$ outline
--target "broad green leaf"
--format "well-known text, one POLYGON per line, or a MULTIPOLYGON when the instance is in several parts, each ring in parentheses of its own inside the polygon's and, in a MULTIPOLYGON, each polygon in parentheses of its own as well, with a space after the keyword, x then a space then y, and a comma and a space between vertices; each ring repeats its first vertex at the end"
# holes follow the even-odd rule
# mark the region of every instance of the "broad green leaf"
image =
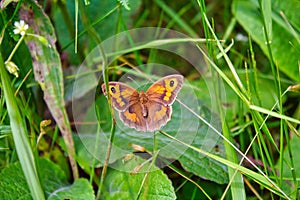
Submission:
POLYGON ((55 46, 56 38, 54 29, 48 16, 44 12, 39 5, 38 5, 33 1, 28 1, 23 3, 20 12, 22 16, 32 19, 27 22, 31 28, 32 32, 45 38, 48 42, 48 44, 34 37, 25 37, 26 44, 30 48, 30 52, 32 57, 34 70, 35 79, 37 80, 44 92, 44 99, 51 113, 59 127, 66 144, 72 168, 74 178, 79 177, 74 158, 75 152, 71 135, 71 129, 67 114, 65 109, 63 81, 63 76, 61 66, 60 58, 55 46))
POLYGON ((65 172, 61 169, 61 167, 54 163, 46 159, 42 159, 44 158, 40 159, 39 160, 39 173, 44 186, 44 191, 45 189, 46 196, 48 196, 58 189, 66 186, 69 185, 65 172))
MULTIPOLYGON (((182 156, 178 159, 182 166, 188 171, 193 173, 198 176, 218 183, 223 184, 228 182, 227 167, 224 165, 208 157, 204 157, 201 153, 197 152, 192 149, 187 149, 182 156)), ((220 141, 223 141, 217 137, 215 132, 206 126, 205 125, 201 125, 198 131, 198 133, 191 145, 195 147, 210 150, 210 153, 224 157, 225 155, 224 144, 220 141), (205 135, 201 134, 203 132, 209 135, 206 138, 205 135), (214 148, 207 148, 212 147, 214 148)), ((210 111, 205 111, 208 112, 210 111)), ((216 117, 218 116, 213 116, 216 117)))
POLYGON ((78 99, 85 95, 91 90, 96 87, 98 83, 97 82, 96 78, 92 76, 83 76, 79 78, 77 78, 77 87, 81 87, 76 90, 78 92, 76 93, 73 91, 74 87, 74 83, 73 79, 70 78, 70 79, 67 78, 65 82, 65 90, 66 88, 65 97, 65 101, 67 102, 72 100, 72 98, 74 99, 78 99))
POLYGON ((81 200, 88 199, 94 199, 94 193, 92 187, 87 180, 82 178, 78 179, 71 185, 67 182, 67 178, 64 172, 59 166, 47 160, 41 158, 39 168, 40 166, 40 172, 44 186, 46 194, 48 197, 48 199, 79 199, 77 200, 83 199, 81 200))
MULTIPOLYGON (((59 166, 45 159, 39 159, 39 173, 41 177, 41 182, 43 183, 45 192, 49 199, 94 199, 94 193, 92 188, 88 181, 84 179, 78 179, 71 185, 68 184, 66 176, 59 166)), ((32 199, 30 192, 26 183, 26 181, 22 171, 20 163, 16 163, 11 165, 3 170, 0 174, 0 199, 18 199, 22 196, 22 199, 32 199)))
MULTIPOLYGON (((94 158, 93 153, 87 150, 86 145, 92 144, 90 145, 95 145, 93 141, 92 143, 92 140, 86 140, 83 138, 77 136, 77 135, 75 136, 74 137, 74 141, 76 149, 76 155, 77 159, 76 159, 78 163, 82 169, 88 172, 92 172, 90 171, 94 169, 91 167, 99 167, 101 166, 100 161, 94 158)), ((105 151, 104 149, 101 149, 101 153, 105 151)))
POLYGON ((265 26, 266 28, 267 36, 270 42, 272 39, 272 3, 271 5, 272 1, 273 0, 262 0, 260 1, 261 7, 261 9, 264 19, 263 19, 266 26, 265 26))
POLYGON ((22 196, 22 199, 32 199, 29 189, 27 185, 26 180, 22 171, 22 169, 20 163, 16 163, 11 165, 1 171, 0 176, 0 199, 17 199, 22 196))
MULTIPOLYGON (((298 64, 299 58, 299 51, 300 45, 297 39, 299 36, 299 34, 295 37, 294 32, 299 32, 300 28, 300 20, 299 22, 300 13, 296 11, 300 10, 300 6, 299 1, 295 0, 284 1, 278 0, 272 0, 272 35, 271 46, 274 62, 282 72, 295 81, 300 81, 298 64), (282 17, 281 12, 285 15, 288 21, 292 26, 295 30, 292 31, 289 26, 282 17)), ((262 22, 263 18, 259 10, 258 0, 251 0, 247 1, 243 0, 235 0, 232 7, 232 10, 235 15, 237 20, 258 44, 266 55, 269 55, 266 43, 262 22)), ((266 22, 269 21, 265 19, 266 22)), ((269 26, 270 24, 265 25, 269 26)))
MULTIPOLYGON (((0 199, 18 199, 22 196, 22 199, 32 199, 29 189, 26 183, 26 180, 22 171, 20 163, 16 163, 10 165, 6 168, 0 173, 0 199)), ((45 193, 48 196, 52 194, 61 188, 68 186, 67 179, 64 172, 62 171, 60 167, 48 160, 44 159, 39 159, 38 164, 39 172, 45 193)), ((88 192, 88 190, 85 191, 88 192)))
POLYGON ((104 183, 104 190, 102 195, 102 199, 110 200, 131 199, 137 199, 139 190, 142 186, 140 197, 138 199, 165 200, 176 199, 175 192, 171 182, 162 170, 152 165, 149 162, 142 167, 137 173, 131 173, 136 167, 145 162, 145 160, 135 156, 130 160, 123 163, 120 159, 108 169, 106 177, 104 183), (143 185, 143 180, 148 171, 148 174, 143 185))
POLYGON ((88 180, 81 178, 79 179, 77 179, 72 185, 65 187, 60 188, 52 193, 49 197, 48 200, 56 200, 67 199, 86 200, 90 200, 95 199, 95 197, 92 186, 89 184, 88 180))

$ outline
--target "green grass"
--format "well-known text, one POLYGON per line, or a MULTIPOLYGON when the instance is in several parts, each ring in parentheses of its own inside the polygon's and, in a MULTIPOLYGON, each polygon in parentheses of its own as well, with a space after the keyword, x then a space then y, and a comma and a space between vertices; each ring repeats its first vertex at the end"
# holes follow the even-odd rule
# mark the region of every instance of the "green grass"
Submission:
POLYGON ((53 2, 39 2, 43 8, 32 1, 6 4, 2 5, 0 24, 0 103, 0 181, 0 199, 13 199, 21 196, 25 199, 176 199, 299 199, 299 129, 300 125, 299 83, 300 79, 299 66, 299 12, 300 6, 297 0, 284 1, 276 0, 255 1, 214 1, 206 2, 202 0, 173 2, 158 0, 152 2, 135 0, 123 1, 105 1, 85 3, 81 1, 53 2), (172 118, 165 127, 155 133, 139 133, 121 124, 117 110, 113 109, 101 91, 101 83, 111 81, 130 82, 136 88, 175 71, 185 76, 184 85, 173 105, 172 118), (23 19, 30 27, 23 36, 14 34, 14 22, 23 19))

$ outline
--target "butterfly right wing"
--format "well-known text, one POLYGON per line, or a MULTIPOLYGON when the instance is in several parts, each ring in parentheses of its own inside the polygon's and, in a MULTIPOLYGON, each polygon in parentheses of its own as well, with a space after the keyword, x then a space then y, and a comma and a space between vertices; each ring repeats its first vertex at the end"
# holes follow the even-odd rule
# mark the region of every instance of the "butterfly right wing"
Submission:
MULTIPOLYGON (((138 91, 131 87, 123 83, 117 82, 109 82, 109 89, 108 94, 110 95, 112 102, 113 107, 119 111, 123 112, 124 111, 131 105, 137 102, 138 102, 139 96, 139 95, 138 91)), ((105 84, 102 84, 102 90, 105 96, 106 95, 107 95, 105 84)))

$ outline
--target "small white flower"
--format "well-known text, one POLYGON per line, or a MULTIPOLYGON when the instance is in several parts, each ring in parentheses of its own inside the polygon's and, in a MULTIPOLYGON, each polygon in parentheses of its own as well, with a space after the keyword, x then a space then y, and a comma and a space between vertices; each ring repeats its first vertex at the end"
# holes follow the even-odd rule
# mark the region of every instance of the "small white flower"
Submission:
POLYGON ((24 34, 25 36, 26 31, 29 27, 28 24, 25 24, 24 20, 20 20, 20 22, 17 21, 14 23, 15 29, 13 30, 14 34, 19 34, 23 36, 24 34))

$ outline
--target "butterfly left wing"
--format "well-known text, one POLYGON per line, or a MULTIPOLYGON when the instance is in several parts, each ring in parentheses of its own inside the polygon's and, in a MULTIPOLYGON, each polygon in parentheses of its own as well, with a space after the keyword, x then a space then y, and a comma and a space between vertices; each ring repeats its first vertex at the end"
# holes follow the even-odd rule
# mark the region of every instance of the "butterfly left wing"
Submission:
POLYGON ((149 100, 164 104, 165 105, 171 105, 175 100, 177 95, 181 88, 183 84, 183 76, 181 75, 175 74, 177 75, 170 75, 162 78, 157 81, 150 86, 146 93, 148 97, 149 100))
MULTIPOLYGON (((126 84, 118 82, 109 82, 109 89, 108 94, 110 95, 112 102, 113 107, 117 109, 119 111, 123 111, 129 107, 131 105, 138 101, 139 95, 138 91, 131 87, 126 84)), ((102 84, 102 90, 105 96, 106 95, 107 95, 105 84, 102 84)))

